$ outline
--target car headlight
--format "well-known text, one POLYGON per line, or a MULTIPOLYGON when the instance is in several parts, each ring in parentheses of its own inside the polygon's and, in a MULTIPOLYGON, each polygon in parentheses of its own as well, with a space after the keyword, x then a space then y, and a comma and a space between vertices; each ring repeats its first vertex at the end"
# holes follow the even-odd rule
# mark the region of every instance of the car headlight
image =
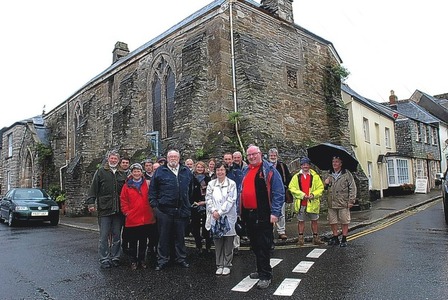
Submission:
POLYGON ((19 211, 28 210, 28 207, 26 206, 16 206, 15 209, 15 211, 19 211))
POLYGON ((59 206, 51 206, 51 210, 59 210, 59 206))

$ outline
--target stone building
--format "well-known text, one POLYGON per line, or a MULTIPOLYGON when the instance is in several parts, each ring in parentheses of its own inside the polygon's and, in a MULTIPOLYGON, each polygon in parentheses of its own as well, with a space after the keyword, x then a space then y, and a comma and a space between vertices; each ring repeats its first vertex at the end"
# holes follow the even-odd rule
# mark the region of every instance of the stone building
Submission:
POLYGON ((1 130, 2 149, 1 154, 1 186, 0 194, 3 195, 12 187, 38 187, 49 186, 54 179, 53 174, 53 167, 51 149, 47 139, 48 135, 47 129, 41 116, 16 122, 10 126, 1 130))
MULTIPOLYGON (((84 202, 93 174, 109 149, 117 149, 134 161, 164 153, 171 148, 177 148, 183 157, 202 159, 221 156, 226 151, 242 150, 250 143, 257 144, 265 152, 272 147, 278 148, 283 160, 287 162, 306 154, 306 148, 321 142, 330 142, 350 146, 347 110, 341 99, 340 83, 341 60, 331 43, 294 23, 291 0, 267 0, 257 3, 251 0, 216 0, 130 53, 125 43, 118 42, 115 46, 112 65, 92 79, 44 117, 49 132, 48 139, 53 151, 54 175, 66 191, 67 214, 73 216, 85 214, 84 202)), ((360 189, 361 202, 368 198, 368 190, 360 189)))

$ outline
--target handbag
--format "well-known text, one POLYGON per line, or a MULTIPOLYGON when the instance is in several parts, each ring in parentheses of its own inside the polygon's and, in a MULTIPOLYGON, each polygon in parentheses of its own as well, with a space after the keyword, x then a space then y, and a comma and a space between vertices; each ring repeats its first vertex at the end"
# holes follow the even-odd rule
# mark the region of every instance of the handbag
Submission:
POLYGON ((228 221, 227 216, 220 216, 218 220, 216 220, 215 224, 211 228, 211 230, 213 238, 220 238, 225 235, 229 230, 230 232, 230 226, 228 221))
POLYGON ((246 225, 240 220, 242 219, 238 218, 236 223, 235 224, 235 230, 238 236, 242 237, 247 235, 246 229, 244 225, 246 225))

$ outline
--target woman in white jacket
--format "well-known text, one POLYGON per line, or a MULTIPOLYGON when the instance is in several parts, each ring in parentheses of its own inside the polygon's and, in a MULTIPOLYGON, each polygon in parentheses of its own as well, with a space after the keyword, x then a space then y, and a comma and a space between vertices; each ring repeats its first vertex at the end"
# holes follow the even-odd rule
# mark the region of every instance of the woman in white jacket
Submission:
POLYGON ((232 180, 227 178, 225 164, 221 161, 216 163, 215 167, 216 179, 210 181, 208 184, 205 198, 207 215, 206 222, 206 229, 209 230, 222 218, 226 216, 230 229, 221 237, 213 236, 216 256, 216 267, 217 265, 216 275, 229 275, 232 264, 233 256, 233 241, 236 234, 235 225, 237 219, 236 206, 237 192, 236 183, 232 180))

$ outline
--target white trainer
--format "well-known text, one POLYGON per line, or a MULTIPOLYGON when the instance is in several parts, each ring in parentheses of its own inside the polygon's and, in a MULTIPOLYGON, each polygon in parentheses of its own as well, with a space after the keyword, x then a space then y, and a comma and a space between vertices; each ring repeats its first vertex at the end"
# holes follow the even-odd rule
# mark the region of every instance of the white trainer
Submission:
POLYGON ((215 274, 218 275, 222 275, 223 273, 223 268, 219 267, 219 269, 218 267, 215 274))
POLYGON ((222 275, 229 275, 230 273, 230 268, 224 267, 222 271, 222 275))

